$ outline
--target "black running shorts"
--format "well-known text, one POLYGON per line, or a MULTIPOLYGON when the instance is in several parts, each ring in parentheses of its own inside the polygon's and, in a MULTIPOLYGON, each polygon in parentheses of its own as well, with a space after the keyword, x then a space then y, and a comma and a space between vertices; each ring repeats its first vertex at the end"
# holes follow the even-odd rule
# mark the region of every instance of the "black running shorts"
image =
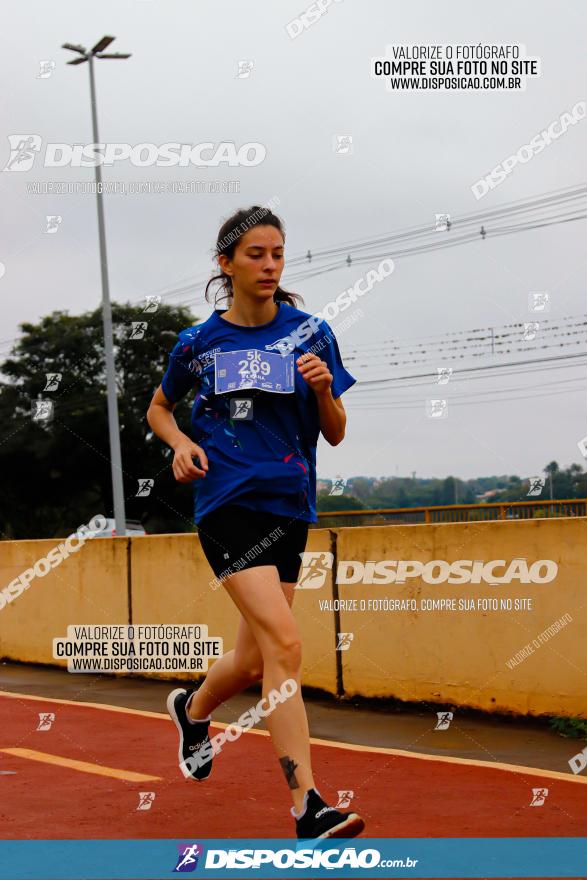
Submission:
POLYGON ((204 516, 198 524, 198 533, 203 551, 217 578, 223 579, 244 569, 262 565, 276 565, 281 582, 297 583, 301 565, 301 554, 305 549, 309 525, 307 521, 250 509, 234 504, 220 506, 204 516))

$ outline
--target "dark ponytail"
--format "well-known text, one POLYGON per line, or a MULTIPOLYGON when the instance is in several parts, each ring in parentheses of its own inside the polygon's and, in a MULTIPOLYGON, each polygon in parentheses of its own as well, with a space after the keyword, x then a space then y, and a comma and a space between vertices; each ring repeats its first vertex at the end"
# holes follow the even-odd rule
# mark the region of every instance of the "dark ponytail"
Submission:
MULTIPOLYGON (((285 235, 282 221, 268 208, 257 206, 253 206, 247 209, 241 209, 226 220, 219 230, 215 250, 215 256, 225 255, 231 260, 233 256, 238 242, 243 235, 255 226, 270 225, 277 229, 285 240, 285 235)), ((205 291, 205 298, 209 302, 208 292, 210 285, 217 281, 221 282, 215 294, 214 305, 225 298, 231 301, 233 297, 232 280, 230 276, 221 271, 220 274, 215 275, 208 281, 205 291)), ((284 302, 296 307, 296 303, 303 303, 303 298, 298 294, 286 291, 278 286, 274 293, 273 298, 275 302, 284 302)))

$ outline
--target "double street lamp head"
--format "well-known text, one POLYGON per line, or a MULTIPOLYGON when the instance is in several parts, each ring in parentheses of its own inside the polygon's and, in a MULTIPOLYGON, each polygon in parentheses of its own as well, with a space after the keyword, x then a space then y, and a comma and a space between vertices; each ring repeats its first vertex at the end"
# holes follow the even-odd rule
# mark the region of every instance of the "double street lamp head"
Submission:
POLYGON ((66 43, 62 44, 62 48, 79 53, 81 57, 68 62, 69 65, 77 65, 88 61, 90 57, 94 57, 102 59, 126 59, 132 56, 130 53, 104 53, 104 50, 114 41, 115 37, 111 36, 103 36, 89 52, 83 46, 70 43, 66 43))

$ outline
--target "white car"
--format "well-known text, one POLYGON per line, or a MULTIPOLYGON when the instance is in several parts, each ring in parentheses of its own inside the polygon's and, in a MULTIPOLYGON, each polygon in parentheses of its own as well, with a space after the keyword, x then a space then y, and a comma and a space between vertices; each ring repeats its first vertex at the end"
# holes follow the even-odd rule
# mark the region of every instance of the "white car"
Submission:
MULTIPOLYGON (((139 521, 126 520, 126 536, 145 536, 147 533, 139 521)), ((114 517, 106 520, 107 524, 103 529, 93 534, 93 537, 111 537, 117 535, 115 521, 114 517)))

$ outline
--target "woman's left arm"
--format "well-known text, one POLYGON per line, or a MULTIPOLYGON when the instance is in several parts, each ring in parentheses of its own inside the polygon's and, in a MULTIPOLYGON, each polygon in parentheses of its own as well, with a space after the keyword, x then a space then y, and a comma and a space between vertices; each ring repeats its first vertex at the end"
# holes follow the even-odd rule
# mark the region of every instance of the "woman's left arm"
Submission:
POLYGON ((333 377, 326 363, 312 353, 307 353, 298 358, 297 362, 299 372, 315 394, 318 406, 320 427, 322 434, 330 445, 335 446, 339 444, 345 436, 346 418, 344 407, 340 398, 333 399, 331 388, 333 377))

